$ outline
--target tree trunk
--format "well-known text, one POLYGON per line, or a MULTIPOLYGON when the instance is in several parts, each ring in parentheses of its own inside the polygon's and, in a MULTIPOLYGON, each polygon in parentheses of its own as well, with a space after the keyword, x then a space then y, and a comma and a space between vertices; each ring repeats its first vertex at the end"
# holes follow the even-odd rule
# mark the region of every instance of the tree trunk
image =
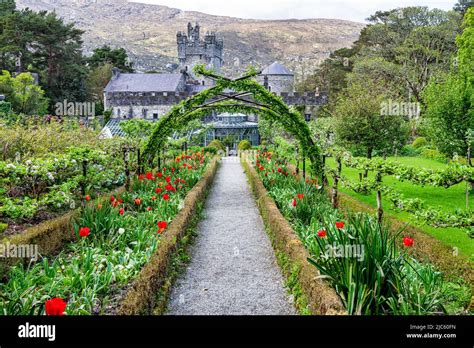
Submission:
POLYGON ((382 181, 382 176, 380 172, 378 172, 376 176, 376 182, 378 183, 377 190, 377 219, 379 224, 381 225, 382 223, 383 215, 382 198, 382 194, 380 186, 382 181))
MULTIPOLYGON (((372 152, 373 152, 372 148, 368 148, 367 151, 367 157, 369 160, 372 159, 372 152)), ((367 168, 364 172, 364 178, 367 178, 368 176, 368 170, 367 168)))

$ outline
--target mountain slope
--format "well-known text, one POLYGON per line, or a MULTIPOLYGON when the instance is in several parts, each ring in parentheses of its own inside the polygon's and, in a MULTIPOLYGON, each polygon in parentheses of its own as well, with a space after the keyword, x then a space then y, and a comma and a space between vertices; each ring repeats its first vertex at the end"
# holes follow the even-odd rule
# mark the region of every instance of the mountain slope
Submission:
POLYGON ((267 65, 276 60, 281 61, 301 77, 309 72, 333 51, 339 48, 350 46, 357 39, 363 24, 348 21, 324 19, 292 20, 252 20, 210 15, 197 12, 188 12, 163 6, 135 3, 124 0, 16 0, 19 8, 29 7, 34 10, 43 10, 54 11, 68 22, 75 22, 78 27, 86 31, 84 35, 84 46, 86 53, 106 43, 114 47, 125 47, 134 62, 136 69, 141 71, 150 70, 164 71, 167 64, 177 63, 176 31, 185 31, 188 22, 199 22, 203 31, 214 31, 224 39, 224 72, 233 75, 241 72, 250 64, 260 67, 267 65))

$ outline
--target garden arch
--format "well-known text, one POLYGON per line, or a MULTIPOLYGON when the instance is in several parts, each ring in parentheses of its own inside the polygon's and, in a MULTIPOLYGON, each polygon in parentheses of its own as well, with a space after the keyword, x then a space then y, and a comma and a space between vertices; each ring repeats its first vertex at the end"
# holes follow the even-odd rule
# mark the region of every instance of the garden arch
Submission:
POLYGON ((202 118, 211 112, 252 113, 281 124, 286 131, 291 134, 299 141, 302 151, 311 160, 311 171, 314 176, 321 179, 323 175, 323 166, 321 152, 311 135, 310 130, 303 116, 293 107, 288 106, 280 97, 272 93, 252 78, 258 75, 258 71, 251 71, 247 76, 236 79, 230 79, 213 73, 205 69, 201 64, 194 68, 195 73, 215 80, 215 85, 175 105, 156 125, 145 149, 145 155, 152 159, 159 150, 166 142, 168 137, 191 121, 202 118))

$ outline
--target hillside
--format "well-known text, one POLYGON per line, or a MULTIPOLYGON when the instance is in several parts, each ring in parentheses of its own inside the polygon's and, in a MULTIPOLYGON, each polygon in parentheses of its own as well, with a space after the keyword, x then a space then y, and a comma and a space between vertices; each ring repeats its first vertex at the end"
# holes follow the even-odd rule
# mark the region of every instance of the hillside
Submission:
POLYGON ((85 31, 84 38, 84 47, 87 54, 95 48, 105 44, 115 47, 123 47, 127 50, 137 69, 141 71, 152 70, 163 71, 172 64, 177 62, 176 32, 185 30, 188 22, 199 22, 203 31, 216 31, 224 40, 224 72, 228 74, 237 74, 250 64, 257 66, 264 66, 276 60, 280 61, 289 67, 300 77, 310 71, 336 49, 349 46, 357 39, 363 24, 348 21, 324 19, 290 20, 252 20, 210 15, 204 13, 184 11, 163 6, 135 3, 124 0, 17 0, 18 8, 28 7, 34 10, 43 10, 54 11, 68 22, 75 22, 78 27, 85 31))

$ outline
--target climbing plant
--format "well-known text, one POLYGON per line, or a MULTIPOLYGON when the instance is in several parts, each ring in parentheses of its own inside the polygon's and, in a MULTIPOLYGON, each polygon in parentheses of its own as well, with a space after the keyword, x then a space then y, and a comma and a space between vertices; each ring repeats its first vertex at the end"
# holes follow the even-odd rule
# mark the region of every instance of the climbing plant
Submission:
POLYGON ((230 79, 207 70, 203 65, 197 65, 194 69, 195 73, 215 80, 215 85, 175 105, 156 125, 146 147, 145 153, 151 161, 155 155, 166 142, 168 138, 173 132, 177 131, 193 120, 202 118, 214 112, 223 113, 221 112, 255 114, 265 119, 272 120, 281 124, 285 131, 293 135, 300 144, 302 151, 311 161, 311 168, 313 176, 321 178, 324 170, 320 150, 311 135, 310 129, 300 112, 294 107, 290 107, 279 97, 269 91, 253 78, 259 74, 255 69, 250 69, 248 75, 237 79, 230 79))

